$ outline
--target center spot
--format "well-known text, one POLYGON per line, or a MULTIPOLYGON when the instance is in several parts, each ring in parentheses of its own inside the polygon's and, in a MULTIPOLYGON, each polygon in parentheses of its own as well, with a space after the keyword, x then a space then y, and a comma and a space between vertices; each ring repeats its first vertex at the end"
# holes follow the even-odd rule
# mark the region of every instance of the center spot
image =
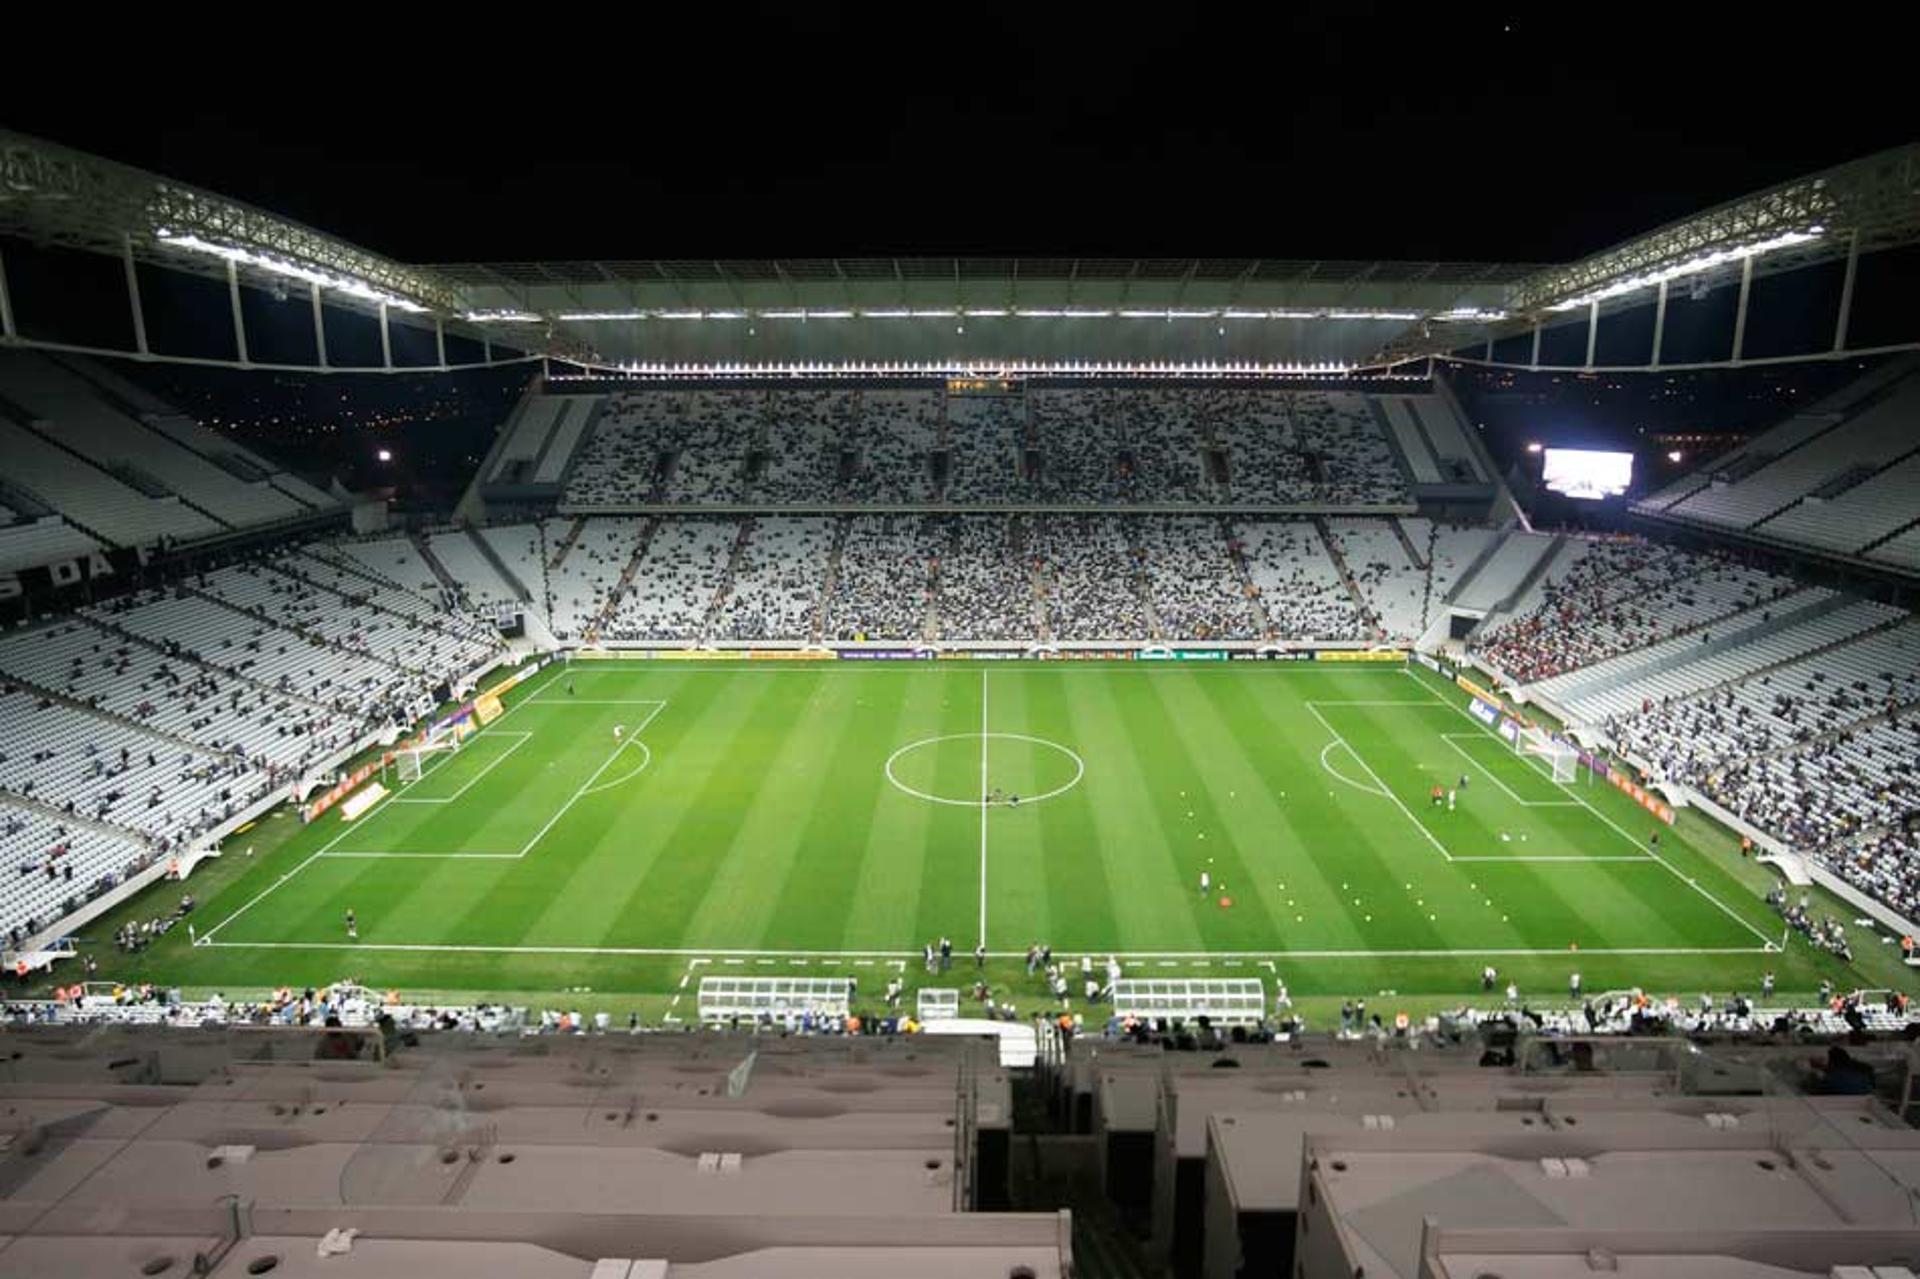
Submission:
POLYGON ((928 737, 901 747, 886 760, 885 773, 889 782, 904 793, 929 802, 964 807, 979 807, 984 803, 1009 804, 1015 795, 1023 805, 1057 797, 1078 784, 1085 772, 1084 760, 1067 746, 1042 738, 1019 733, 975 732, 928 737), (985 780, 982 784, 982 751, 984 738, 985 780))

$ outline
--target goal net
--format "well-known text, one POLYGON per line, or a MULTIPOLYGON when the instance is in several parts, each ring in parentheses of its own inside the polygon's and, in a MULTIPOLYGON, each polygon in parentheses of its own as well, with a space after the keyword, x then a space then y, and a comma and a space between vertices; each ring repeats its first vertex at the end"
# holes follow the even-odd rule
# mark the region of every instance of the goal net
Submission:
POLYGON ((398 751, 396 757, 397 774, 400 781, 407 783, 419 781, 430 766, 429 762, 434 756, 453 753, 459 749, 460 735, 452 732, 437 732, 416 740, 398 751))
POLYGON ((1568 742, 1554 737, 1539 727, 1523 727, 1514 740, 1515 750, 1524 756, 1540 759, 1547 767, 1554 782, 1568 783, 1576 780, 1579 758, 1577 749, 1568 742))

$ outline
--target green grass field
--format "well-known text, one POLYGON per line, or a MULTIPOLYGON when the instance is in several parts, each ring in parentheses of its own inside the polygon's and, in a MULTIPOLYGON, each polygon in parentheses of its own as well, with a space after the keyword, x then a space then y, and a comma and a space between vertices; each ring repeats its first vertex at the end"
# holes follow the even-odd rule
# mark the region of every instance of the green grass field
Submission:
POLYGON ((1822 976, 1863 984, 1783 933, 1759 896, 1764 873, 1727 856, 1724 838, 1690 814, 1649 851, 1653 819, 1606 783, 1560 784, 1466 713, 1460 691, 1417 667, 1304 663, 767 663, 581 660, 544 671, 508 696, 508 713, 355 821, 332 811, 306 827, 284 814, 241 836, 196 880, 198 946, 179 931, 109 974, 240 989, 350 977, 418 990, 648 993, 663 1010, 689 972, 833 973, 900 966, 914 979, 922 943, 948 935, 970 980, 972 947, 984 937, 996 987, 1036 996, 1018 961, 1028 942, 1050 942, 1058 956, 1116 952, 1134 975, 1274 975, 1299 995, 1465 996, 1490 962, 1534 995, 1562 995, 1576 967, 1588 989, 1755 990, 1770 969, 1784 991, 1812 991, 1822 976), (1428 788, 1469 776, 1455 811, 1429 805, 1428 788))

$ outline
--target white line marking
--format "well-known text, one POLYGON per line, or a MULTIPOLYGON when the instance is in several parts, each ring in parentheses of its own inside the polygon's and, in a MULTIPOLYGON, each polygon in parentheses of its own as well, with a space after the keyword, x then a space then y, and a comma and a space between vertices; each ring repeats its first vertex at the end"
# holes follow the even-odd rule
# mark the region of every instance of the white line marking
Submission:
POLYGON ((1524 807, 1579 807, 1572 799, 1545 800, 1527 800, 1518 795, 1492 770, 1459 743, 1456 738, 1478 741, 1486 739, 1477 734, 1454 734, 1444 733, 1440 736, 1449 746, 1464 757, 1472 766, 1516 803, 1524 807))
MULTIPOLYGON (((215 934, 266 897, 277 890, 344 839, 346 835, 358 829, 357 825, 343 823, 343 831, 300 863, 291 871, 284 873, 273 883, 200 935, 209 944, 217 944, 212 941, 215 934)), ((486 729, 482 733, 494 730, 526 702, 521 700, 510 707, 486 729)), ((556 679, 564 668, 564 664, 554 663, 554 673, 534 691, 542 690, 556 679)), ((382 800, 375 803, 363 818, 379 807, 382 800)))
POLYGON ((535 704, 558 705, 650 705, 665 706, 663 699, 593 699, 569 697, 546 697, 531 699, 535 704))
POLYGON ((979 806, 980 814, 979 856, 980 862, 980 889, 978 939, 981 946, 986 944, 987 909, 988 825, 989 797, 988 770, 989 736, 987 671, 983 668, 981 672, 981 738, 979 806))
MULTIPOLYGON (((1685 875, 1658 853, 1646 848, 1646 856, 1662 865, 1676 877, 1691 886, 1710 902, 1761 940, 1772 951, 1774 943, 1754 925, 1699 884, 1695 878, 1685 875)), ((1573 799, 1636 848, 1642 848, 1641 843, 1574 790, 1562 783, 1555 783, 1573 799)), ((1450 707, 1486 734, 1493 735, 1490 731, 1463 708, 1435 692, 1429 684, 1414 673, 1412 667, 1402 671, 1432 695, 1432 700, 1450 707)))
POLYGON ((1643 854, 1635 855, 1591 855, 1577 854, 1557 855, 1549 854, 1533 855, 1529 854, 1507 855, 1492 854, 1488 855, 1455 855, 1452 860, 1458 862, 1506 863, 1511 862, 1551 862, 1574 863, 1616 862, 1621 863, 1644 862, 1651 863, 1654 859, 1643 854))
POLYGON ((1386 798, 1388 793, 1371 785, 1354 781, 1335 768, 1328 758, 1330 752, 1336 749, 1347 749, 1351 755, 1351 748, 1341 741, 1336 740, 1327 742, 1320 755, 1320 761, 1324 769, 1337 779, 1362 792, 1386 798))
POLYGON ((1379 793, 1388 798, 1441 854, 1449 862, 1455 859, 1443 843, 1418 819, 1402 800, 1389 789, 1366 761, 1344 738, 1320 712, 1316 701, 1308 700, 1303 703, 1337 743, 1345 747, 1352 758, 1359 764, 1379 789, 1379 793))
POLYGON ((1073 761, 1075 768, 1074 776, 1052 790, 1022 798, 1021 804, 1032 804, 1051 799, 1069 791, 1081 781, 1086 771, 1085 760, 1075 751, 1052 740, 1027 734, 999 732, 995 733, 951 733, 916 740, 896 749, 885 762, 883 771, 889 783, 906 795, 929 802, 956 807, 974 807, 982 801, 978 798, 958 799, 929 793, 901 781, 895 771, 895 765, 901 757, 922 747, 977 736, 981 738, 984 755, 988 739, 1022 741, 1058 752, 1073 761))
POLYGON ((519 851, 518 856, 524 857, 580 799, 591 792, 593 785, 627 748, 638 743, 639 735, 658 714, 664 705, 659 705, 624 737, 609 756, 582 785, 519 851))
POLYGON ((327 852, 328 857, 464 860, 514 860, 524 858, 571 807, 581 799, 624 783, 643 772, 651 763, 651 751, 638 736, 665 707, 666 702, 656 702, 652 712, 633 728, 601 765, 518 852, 497 852, 475 851, 441 852, 402 850, 343 850, 327 852), (596 781, 627 748, 637 745, 645 756, 639 765, 618 777, 595 785, 596 781))
MULTIPOLYGON (((801 955, 839 959, 864 967, 856 956, 878 957, 896 965, 921 958, 920 952, 834 950, 830 951, 779 951, 632 947, 477 945, 420 943, 301 942, 295 941, 208 941, 203 944, 221 948, 288 950, 336 950, 637 957, 719 956, 725 965, 743 965, 749 957, 801 955)), ((1232 952, 1116 952, 1123 963, 1174 960, 1270 959, 1280 961, 1300 959, 1512 957, 1566 957, 1570 952, 1563 947, 1536 948, 1246 951, 1232 952)), ((1776 943, 1753 947, 1581 947, 1581 956, 1690 956, 1771 954, 1780 951, 1776 943)), ((989 952, 989 959, 1022 959, 1025 952, 989 952)))
POLYGON ((445 804, 454 802, 498 765, 511 755, 533 735, 529 732, 500 734, 502 738, 513 738, 513 744, 486 765, 477 773, 449 796, 437 798, 412 798, 411 791, 425 778, 418 779, 402 793, 394 797, 392 802, 396 804, 445 804))
POLYGON ((645 743, 636 740, 634 744, 638 746, 644 757, 638 766, 619 776, 589 787, 581 792, 582 796, 598 793, 621 785, 644 772, 651 762, 651 750, 645 743))

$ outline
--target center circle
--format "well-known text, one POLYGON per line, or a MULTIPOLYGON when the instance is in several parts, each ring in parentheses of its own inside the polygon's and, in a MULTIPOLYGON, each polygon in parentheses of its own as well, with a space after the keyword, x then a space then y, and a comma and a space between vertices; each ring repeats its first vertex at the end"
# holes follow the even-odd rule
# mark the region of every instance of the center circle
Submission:
POLYGON ((1016 796, 1023 805, 1057 797, 1079 784, 1085 772, 1085 761, 1072 749, 1047 739, 1019 733, 976 732, 939 735, 906 744, 887 758, 884 773, 891 784, 906 794, 932 803, 971 808, 1008 803, 1016 796), (961 741, 981 743, 986 753, 985 790, 982 794, 978 755, 969 758, 965 782, 940 785, 936 776, 941 745, 961 741), (1020 743, 1028 747, 1023 760, 1004 759, 996 766, 992 742, 1020 743), (942 790, 958 791, 964 787, 972 793, 943 795, 942 790))

